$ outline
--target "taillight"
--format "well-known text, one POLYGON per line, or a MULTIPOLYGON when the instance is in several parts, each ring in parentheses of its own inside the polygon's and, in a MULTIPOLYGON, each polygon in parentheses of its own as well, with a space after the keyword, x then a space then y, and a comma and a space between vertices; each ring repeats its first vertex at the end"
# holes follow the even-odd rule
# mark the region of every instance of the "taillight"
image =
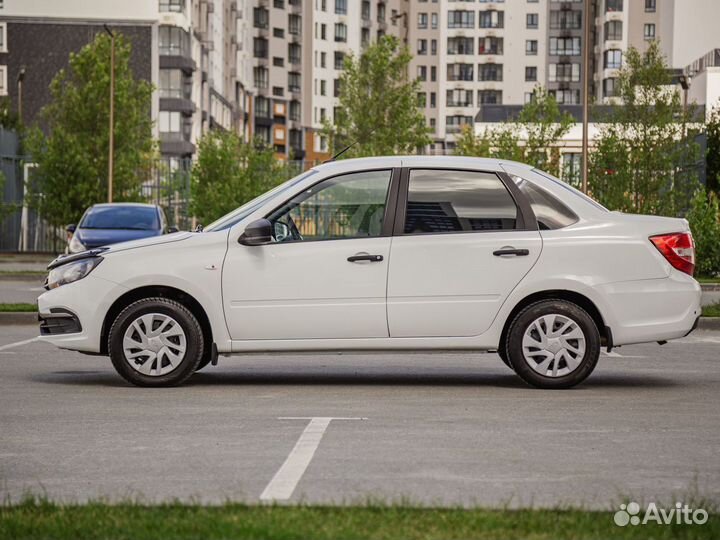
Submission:
POLYGON ((695 265, 695 256, 693 236, 690 232, 651 236, 650 240, 672 266, 678 270, 693 276, 695 265))

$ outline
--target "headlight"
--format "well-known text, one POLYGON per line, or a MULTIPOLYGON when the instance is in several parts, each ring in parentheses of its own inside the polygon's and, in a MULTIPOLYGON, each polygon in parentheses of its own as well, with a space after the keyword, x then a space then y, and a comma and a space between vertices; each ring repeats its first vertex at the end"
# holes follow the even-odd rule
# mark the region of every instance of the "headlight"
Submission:
POLYGON ((76 235, 73 235, 69 244, 69 249, 70 253, 76 253, 86 251, 86 247, 82 243, 77 237, 76 235))
POLYGON ((53 289, 62 285, 72 283, 85 277, 103 260, 102 257, 94 257, 79 260, 75 262, 65 264, 52 269, 48 275, 47 288, 53 289))

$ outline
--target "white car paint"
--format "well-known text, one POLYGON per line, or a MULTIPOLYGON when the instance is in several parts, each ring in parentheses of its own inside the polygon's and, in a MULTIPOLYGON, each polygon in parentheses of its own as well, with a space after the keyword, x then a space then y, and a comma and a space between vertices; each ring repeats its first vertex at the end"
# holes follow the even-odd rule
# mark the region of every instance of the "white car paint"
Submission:
POLYGON ((192 296, 207 314, 214 342, 220 354, 276 351, 425 349, 496 350, 509 315, 526 297, 545 291, 570 291, 584 296, 596 306, 606 326, 612 329, 614 345, 674 339, 687 335, 700 313, 700 287, 692 277, 674 269, 648 240, 650 235, 689 231, 686 220, 613 213, 523 164, 489 159, 412 156, 339 161, 319 166, 313 174, 292 182, 260 201, 246 217, 228 229, 201 233, 180 233, 115 245, 102 254, 104 260, 86 278, 45 292, 38 300, 40 316, 48 316, 54 307, 73 311, 81 321, 82 331, 74 334, 42 335, 40 339, 63 348, 95 353, 105 350, 100 340, 111 321, 105 321, 109 308, 125 294, 143 287, 169 286, 192 296), (504 172, 526 179, 560 199, 579 216, 577 223, 562 229, 546 231, 511 231, 414 236, 398 236, 247 246, 237 243, 246 226, 321 180, 339 174, 370 169, 399 167, 452 168, 504 172), (494 250, 509 246, 528 249, 532 256, 509 258, 488 255, 494 250), (363 252, 383 255, 383 262, 349 264, 346 257, 363 252))

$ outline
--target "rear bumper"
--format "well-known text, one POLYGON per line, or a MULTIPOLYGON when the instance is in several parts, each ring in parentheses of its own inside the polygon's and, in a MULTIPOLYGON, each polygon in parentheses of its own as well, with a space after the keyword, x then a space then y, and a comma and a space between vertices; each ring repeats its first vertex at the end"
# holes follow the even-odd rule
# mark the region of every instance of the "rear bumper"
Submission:
POLYGON ((603 314, 607 323, 612 329, 614 346, 677 339, 685 336, 695 328, 701 312, 701 287, 693 278, 674 270, 668 278, 611 283, 595 287, 607 304, 603 314))

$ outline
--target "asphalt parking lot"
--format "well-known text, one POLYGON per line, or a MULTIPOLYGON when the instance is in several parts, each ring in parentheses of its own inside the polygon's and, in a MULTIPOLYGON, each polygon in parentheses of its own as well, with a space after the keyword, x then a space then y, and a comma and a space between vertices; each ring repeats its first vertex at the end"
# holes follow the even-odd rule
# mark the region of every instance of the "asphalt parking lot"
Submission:
POLYGON ((54 499, 80 501, 92 498, 218 502, 229 499, 253 502, 264 500, 348 503, 374 498, 436 504, 535 506, 580 505, 605 509, 625 496, 641 500, 672 501, 693 491, 720 501, 720 332, 697 332, 683 340, 667 344, 624 347, 601 359, 597 370, 583 386, 567 391, 540 391, 525 387, 493 354, 419 354, 254 356, 222 358, 218 366, 196 375, 186 386, 172 389, 142 389, 129 386, 116 375, 108 360, 56 349, 32 340, 37 331, 31 326, 0 326, 0 496, 16 499, 26 493, 45 494, 54 499))

